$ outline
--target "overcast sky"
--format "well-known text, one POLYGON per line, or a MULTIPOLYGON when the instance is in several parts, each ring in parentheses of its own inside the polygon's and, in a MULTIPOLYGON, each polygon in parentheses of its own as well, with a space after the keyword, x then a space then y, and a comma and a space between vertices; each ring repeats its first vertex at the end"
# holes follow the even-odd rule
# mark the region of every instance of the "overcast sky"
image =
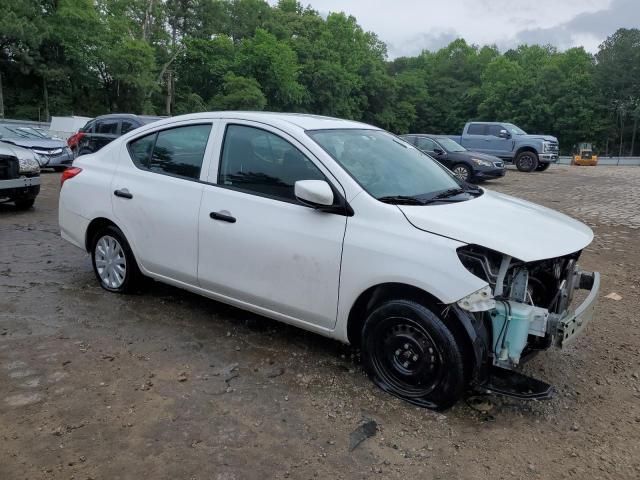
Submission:
POLYGON ((387 45, 390 58, 406 55, 415 55, 424 49, 436 49, 446 45, 455 38, 462 37, 472 44, 496 44, 500 49, 504 50, 522 43, 549 43, 563 49, 580 45, 592 52, 597 51, 598 45, 609 35, 621 27, 631 28, 640 26, 640 0, 305 0, 301 0, 302 5, 309 4, 323 15, 331 11, 342 11, 355 16, 363 29, 375 32, 387 45))

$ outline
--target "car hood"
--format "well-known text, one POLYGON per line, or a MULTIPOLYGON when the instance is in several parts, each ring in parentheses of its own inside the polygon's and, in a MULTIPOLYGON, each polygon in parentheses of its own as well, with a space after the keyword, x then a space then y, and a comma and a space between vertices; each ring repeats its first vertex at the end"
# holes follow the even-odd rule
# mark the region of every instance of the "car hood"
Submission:
POLYGON ((558 143, 558 139, 556 137, 548 135, 528 134, 526 135, 520 135, 516 136, 516 138, 521 139, 540 140, 553 142, 558 143))
POLYGON ((591 243, 593 236, 591 229, 582 223, 556 211, 510 196, 483 189, 485 194, 471 200, 453 203, 422 206, 398 206, 412 225, 419 229, 454 239, 469 244, 476 244, 509 255, 522 261, 528 262, 562 256, 581 250, 591 243))
POLYGON ((7 155, 14 156, 19 159, 36 159, 32 151, 9 143, 4 142, 0 142, 0 155, 7 155))
POLYGON ((3 142, 10 143, 22 147, 32 149, 32 148, 49 150, 52 149, 61 148, 66 146, 65 142, 61 140, 51 139, 11 138, 9 139, 3 139, 3 142))

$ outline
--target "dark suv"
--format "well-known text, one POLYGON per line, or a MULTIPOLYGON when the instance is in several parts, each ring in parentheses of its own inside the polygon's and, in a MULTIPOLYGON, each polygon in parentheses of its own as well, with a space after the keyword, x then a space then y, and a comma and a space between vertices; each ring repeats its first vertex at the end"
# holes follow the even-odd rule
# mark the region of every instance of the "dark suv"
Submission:
POLYGON ((89 122, 83 127, 76 134, 69 138, 69 146, 77 152, 77 156, 96 152, 115 139, 124 134, 139 127, 153 122, 159 120, 164 117, 125 114, 110 114, 97 117, 89 122), (75 143, 75 148, 70 144, 75 143))

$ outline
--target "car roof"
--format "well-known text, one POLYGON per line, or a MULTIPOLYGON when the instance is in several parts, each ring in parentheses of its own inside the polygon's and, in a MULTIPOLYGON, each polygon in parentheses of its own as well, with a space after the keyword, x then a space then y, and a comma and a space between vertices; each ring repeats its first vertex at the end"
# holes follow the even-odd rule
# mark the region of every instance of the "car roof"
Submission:
POLYGON ((117 118, 125 118, 136 119, 141 120, 146 123, 163 119, 169 117, 162 116, 140 115, 125 113, 115 113, 111 114, 107 114, 96 117, 88 122, 87 123, 91 122, 91 121, 108 119, 117 118))
POLYGON ((215 112, 204 112, 171 117, 163 119, 160 123, 171 123, 176 121, 189 120, 220 119, 233 119, 244 120, 275 124, 278 123, 292 125, 305 130, 348 129, 370 129, 381 130, 377 127, 355 121, 310 114, 298 113, 263 112, 245 111, 219 111, 215 112))

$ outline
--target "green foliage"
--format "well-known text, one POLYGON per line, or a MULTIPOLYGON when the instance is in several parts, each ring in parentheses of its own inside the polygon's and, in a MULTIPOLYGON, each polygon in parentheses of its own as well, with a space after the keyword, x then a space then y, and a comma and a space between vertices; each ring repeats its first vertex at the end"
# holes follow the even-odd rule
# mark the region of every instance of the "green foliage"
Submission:
POLYGON ((640 117, 640 29, 620 29, 609 37, 594 56, 577 47, 561 52, 549 45, 523 45, 502 54, 493 46, 475 46, 459 38, 440 50, 388 61, 384 44, 373 33, 362 30, 354 17, 334 12, 325 17, 295 0, 152 0, 7 0, 0 2, 0 68, 6 117, 45 119, 50 115, 95 115, 112 111, 177 114, 214 109, 240 109, 307 112, 365 121, 396 132, 458 133, 466 122, 473 119, 511 121, 531 132, 557 135, 565 152, 580 141, 594 142, 603 150, 639 153, 635 139, 640 117))

